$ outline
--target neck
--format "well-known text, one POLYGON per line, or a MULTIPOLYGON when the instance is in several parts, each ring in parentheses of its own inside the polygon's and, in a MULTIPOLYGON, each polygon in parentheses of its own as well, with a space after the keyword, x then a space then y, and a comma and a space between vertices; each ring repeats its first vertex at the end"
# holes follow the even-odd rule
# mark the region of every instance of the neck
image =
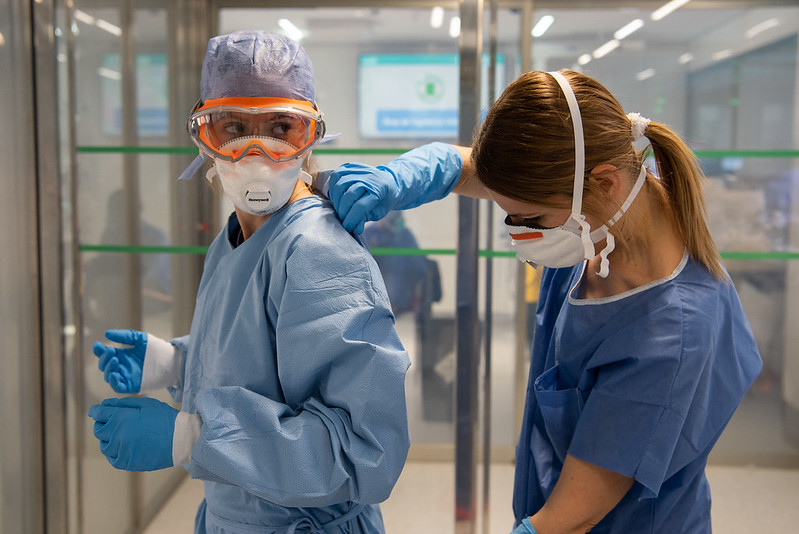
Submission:
MULTIPOLYGON (((239 223, 241 227, 244 240, 248 239, 266 220, 277 212, 274 212, 267 215, 257 215, 246 212, 236 207, 235 210, 239 223)), ((298 199, 308 197, 313 195, 305 182, 298 180, 294 188, 293 192, 286 205, 290 204, 298 199)))
MULTIPOLYGON (((613 228, 617 246, 609 256, 609 276, 604 279, 596 275, 601 263, 598 256, 588 262, 580 294, 585 298, 596 298, 615 295, 663 278, 669 276, 680 263, 685 249, 685 244, 678 231, 664 191, 656 181, 648 180, 639 194, 639 199, 613 228)), ((596 244, 597 253, 605 246, 605 241, 596 244)))

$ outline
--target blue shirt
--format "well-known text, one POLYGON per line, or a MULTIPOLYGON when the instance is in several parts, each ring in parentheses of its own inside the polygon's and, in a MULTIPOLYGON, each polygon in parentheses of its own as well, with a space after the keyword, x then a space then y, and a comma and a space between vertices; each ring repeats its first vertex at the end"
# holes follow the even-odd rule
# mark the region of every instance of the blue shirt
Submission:
POLYGON ((728 280, 718 280, 686 255, 672 276, 612 297, 588 300, 575 298, 585 264, 566 269, 545 269, 542 280, 522 430, 518 445, 513 505, 517 522, 536 513, 549 497, 560 474, 566 454, 636 480, 624 499, 593 529, 591 533, 710 533, 710 493, 704 471, 709 453, 763 364, 734 286, 728 280))

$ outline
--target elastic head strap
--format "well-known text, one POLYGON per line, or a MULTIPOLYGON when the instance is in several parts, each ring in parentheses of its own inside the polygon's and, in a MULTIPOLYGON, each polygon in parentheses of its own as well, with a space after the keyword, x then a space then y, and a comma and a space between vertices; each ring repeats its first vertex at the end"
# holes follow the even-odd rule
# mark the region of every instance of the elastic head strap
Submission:
POLYGON ((567 79, 560 73, 556 71, 548 72, 558 83, 568 103, 574 131, 575 157, 574 179, 571 217, 580 224, 581 236, 585 252, 585 258, 590 260, 595 254, 594 246, 590 236, 590 226, 582 213, 582 199, 584 187, 585 163, 585 157, 584 134, 579 106, 575 95, 567 79))

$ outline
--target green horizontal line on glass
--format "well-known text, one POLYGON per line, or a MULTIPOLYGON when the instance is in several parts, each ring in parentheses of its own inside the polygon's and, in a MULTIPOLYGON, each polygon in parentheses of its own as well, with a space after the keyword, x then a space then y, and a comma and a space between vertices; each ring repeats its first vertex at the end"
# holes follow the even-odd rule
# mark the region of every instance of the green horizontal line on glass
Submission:
MULTIPOLYGON (((118 153, 123 154, 127 153, 158 154, 190 154, 197 155, 199 150, 195 147, 168 147, 146 146, 77 146, 76 149, 78 153, 118 153)), ((414 147, 406 148, 317 148, 312 152, 316 155, 350 154, 355 155, 398 155, 406 152, 414 147)))
POLYGON ((720 158, 729 157, 752 158, 795 158, 799 157, 799 150, 699 150, 694 153, 698 158, 720 158))
MULTIPOLYGON (((115 245, 89 245, 83 244, 78 247, 81 252, 144 254, 164 253, 175 254, 205 254, 209 248, 204 246, 137 246, 115 245)), ((392 255, 401 256, 407 256, 420 255, 424 256, 435 255, 456 255, 456 249, 427 249, 405 248, 390 248, 376 247, 369 250, 373 255, 388 256, 392 255)), ((487 257, 515 257, 515 252, 480 250, 480 256, 487 257)))
MULTIPOLYGON (((204 246, 136 246, 114 245, 87 245, 83 244, 78 247, 81 252, 125 253, 134 254, 168 253, 173 254, 205 254, 208 248, 204 246)), ((455 255, 456 249, 432 249, 398 248, 375 247, 371 249, 371 253, 376 256, 432 256, 455 255)), ((729 260, 799 260, 799 252, 750 252, 730 251, 721 253, 721 258, 729 260)), ((480 250, 478 254, 482 257, 515 257, 515 251, 480 250)))
MULTIPOLYGON (((120 146, 77 146, 76 151, 83 153, 148 153, 171 154, 197 154, 199 150, 195 147, 120 146)), ((699 150, 694 152, 698 158, 708 158, 739 157, 744 158, 799 158, 799 150, 699 150)), ((322 155, 342 154, 361 155, 399 155, 414 147, 406 148, 316 148, 313 154, 322 155)))
POLYGON ((137 246, 115 245, 88 245, 82 244, 78 246, 79 251, 84 252, 118 253, 135 254, 167 253, 171 254, 207 254, 208 246, 137 246))

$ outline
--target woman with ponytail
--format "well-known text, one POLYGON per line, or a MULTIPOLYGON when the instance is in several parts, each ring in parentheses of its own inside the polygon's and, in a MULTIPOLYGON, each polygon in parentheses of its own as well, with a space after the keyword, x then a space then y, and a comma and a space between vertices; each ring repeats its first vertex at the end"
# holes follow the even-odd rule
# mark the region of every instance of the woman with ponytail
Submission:
POLYGON ((332 172, 326 188, 346 229, 360 231, 366 221, 379 219, 392 209, 407 209, 454 193, 492 200, 507 212, 506 227, 519 259, 543 268, 524 417, 517 449, 513 505, 516 533, 710 533, 710 490, 704 471, 711 450, 761 367, 759 352, 735 289, 724 269, 706 223, 702 173, 691 150, 669 127, 625 111, 602 83, 576 72, 527 72, 510 84, 492 107, 469 149, 435 142, 418 148, 379 168, 349 163, 332 172), (643 163, 650 150, 656 167, 648 170, 643 163), (648 139, 645 151, 636 150, 635 141, 648 139))

